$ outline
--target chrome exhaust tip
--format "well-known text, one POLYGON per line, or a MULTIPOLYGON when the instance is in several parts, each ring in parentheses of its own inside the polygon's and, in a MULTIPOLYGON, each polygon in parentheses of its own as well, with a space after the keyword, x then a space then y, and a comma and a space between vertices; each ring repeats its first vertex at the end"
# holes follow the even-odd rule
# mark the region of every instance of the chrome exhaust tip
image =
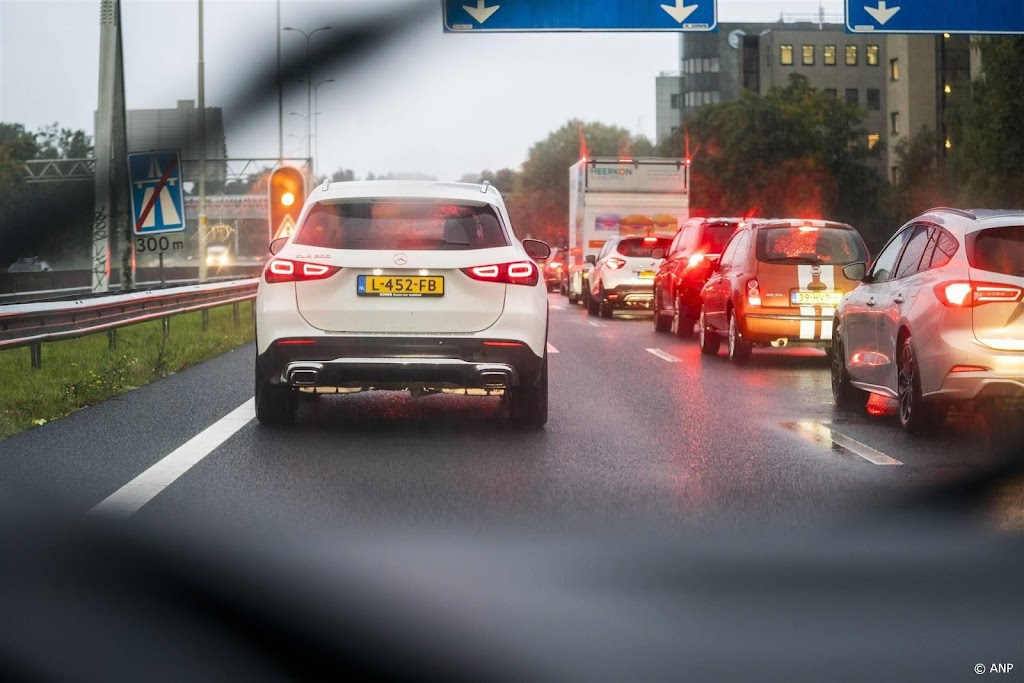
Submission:
POLYGON ((319 375, 318 370, 306 368, 298 368, 292 370, 289 374, 289 383, 294 386, 314 386, 318 384, 319 375))
POLYGON ((774 348, 784 348, 788 346, 788 338, 780 338, 770 342, 771 346, 774 348))
POLYGON ((508 387, 511 383, 511 377, 508 372, 501 370, 486 370, 479 373, 479 378, 481 383, 484 388, 491 389, 503 389, 508 387))

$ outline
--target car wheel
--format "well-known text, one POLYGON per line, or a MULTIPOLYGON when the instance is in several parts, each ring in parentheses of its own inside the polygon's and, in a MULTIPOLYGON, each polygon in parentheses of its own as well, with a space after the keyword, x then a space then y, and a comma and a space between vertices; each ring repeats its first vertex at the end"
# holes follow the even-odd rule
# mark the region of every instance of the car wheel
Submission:
POLYGON ((738 318, 734 310, 731 307, 728 311, 728 357, 730 361, 736 364, 745 364, 750 358, 752 351, 752 344, 742 337, 739 329, 738 318))
POLYGON ((601 301, 599 308, 599 313, 600 317, 605 319, 612 318, 613 314, 613 309, 612 304, 606 301, 601 301))
POLYGON ((548 417, 548 367, 547 354, 545 353, 539 373, 531 382, 506 390, 509 420, 512 425, 520 428, 536 430, 541 428, 546 424, 548 417))
POLYGON ((867 393, 851 384, 850 379, 845 363, 845 350, 837 328, 834 333, 831 357, 831 384, 833 397, 835 405, 844 408, 851 408, 864 407, 867 397, 867 393))
POLYGON ((899 419, 905 430, 913 434, 920 434, 937 424, 937 411, 935 406, 928 403, 922 396, 920 373, 911 335, 907 336, 900 345, 897 385, 899 419))
POLYGON ((706 321, 706 315, 705 308, 702 304, 700 311, 698 323, 698 340, 700 347, 701 355, 717 355, 720 345, 721 340, 714 331, 709 328, 706 321))
POLYGON ((685 314, 683 303, 678 299, 674 302, 673 313, 671 320, 671 331, 675 336, 686 339, 692 337, 694 320, 685 314))
POLYGON ((591 296, 587 296, 586 303, 587 311, 590 316, 597 316, 599 311, 599 302, 591 296))
POLYGON ((280 384, 272 384, 257 368, 255 374, 255 411, 257 420, 262 424, 272 426, 281 426, 293 423, 297 415, 297 399, 292 389, 286 385, 280 384))
POLYGON ((664 332, 669 330, 671 322, 671 316, 666 316, 661 313, 662 306, 661 306, 659 294, 657 289, 655 289, 653 301, 654 315, 654 328, 656 332, 664 332))

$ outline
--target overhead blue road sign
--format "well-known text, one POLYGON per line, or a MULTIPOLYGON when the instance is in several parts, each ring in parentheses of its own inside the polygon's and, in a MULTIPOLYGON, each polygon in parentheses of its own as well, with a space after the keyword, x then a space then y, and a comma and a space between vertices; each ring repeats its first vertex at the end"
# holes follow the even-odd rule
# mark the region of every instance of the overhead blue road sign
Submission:
POLYGON ((683 31, 704 32, 717 30, 717 0, 443 0, 444 32, 461 33, 476 32, 661 31, 683 31))
POLYGON ((846 0, 845 14, 847 31, 853 33, 932 33, 1007 34, 1024 34, 1024 0, 846 0))
POLYGON ((128 160, 133 216, 134 235, 143 235, 172 232, 183 232, 185 228, 184 202, 180 159, 177 151, 165 151, 128 154, 128 160))

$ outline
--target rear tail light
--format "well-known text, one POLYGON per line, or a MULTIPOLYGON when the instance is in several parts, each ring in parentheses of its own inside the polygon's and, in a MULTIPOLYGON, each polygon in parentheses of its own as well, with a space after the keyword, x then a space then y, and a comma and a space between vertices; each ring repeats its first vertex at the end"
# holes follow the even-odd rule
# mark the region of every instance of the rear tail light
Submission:
POLYGON ((341 267, 275 258, 270 261, 265 271, 265 279, 269 284, 278 283, 319 280, 328 278, 340 271, 341 267))
POLYGON ((746 295, 748 300, 748 304, 752 306, 761 306, 761 302, 759 288, 759 282, 755 279, 751 279, 746 282, 747 291, 746 295))
POLYGON ((688 262, 689 266, 693 267, 701 263, 705 258, 704 253, 695 253, 689 257, 688 262))
POLYGON ((971 307, 993 302, 1013 303, 1021 300, 1024 289, 1010 285, 991 283, 976 283, 964 281, 942 283, 934 287, 935 293, 940 302, 949 307, 971 307))
POLYGON ((609 269, 614 270, 618 270, 624 267, 627 264, 624 260, 616 258, 612 258, 607 261, 607 265, 609 269))
POLYGON ((550 262, 548 265, 549 267, 555 269, 559 269, 562 267, 562 263, 557 261, 553 261, 555 262, 550 262))
POLYGON ((977 372, 982 372, 987 371, 990 369, 982 366, 968 365, 956 365, 951 368, 950 373, 977 372))
POLYGON ((530 286, 536 285, 539 281, 539 272, 535 264, 529 261, 517 262, 479 266, 461 269, 463 273, 475 280, 489 282, 530 286))

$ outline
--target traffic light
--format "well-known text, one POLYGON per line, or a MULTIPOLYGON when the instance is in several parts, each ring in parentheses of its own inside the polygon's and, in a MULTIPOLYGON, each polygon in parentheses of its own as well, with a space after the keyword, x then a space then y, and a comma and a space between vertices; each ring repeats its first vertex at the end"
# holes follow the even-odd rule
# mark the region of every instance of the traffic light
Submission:
POLYGON ((270 177, 269 188, 270 212, 269 221, 270 241, 283 237, 289 237, 295 230, 297 221, 306 197, 304 173, 299 169, 289 166, 282 166, 273 171, 270 177))

